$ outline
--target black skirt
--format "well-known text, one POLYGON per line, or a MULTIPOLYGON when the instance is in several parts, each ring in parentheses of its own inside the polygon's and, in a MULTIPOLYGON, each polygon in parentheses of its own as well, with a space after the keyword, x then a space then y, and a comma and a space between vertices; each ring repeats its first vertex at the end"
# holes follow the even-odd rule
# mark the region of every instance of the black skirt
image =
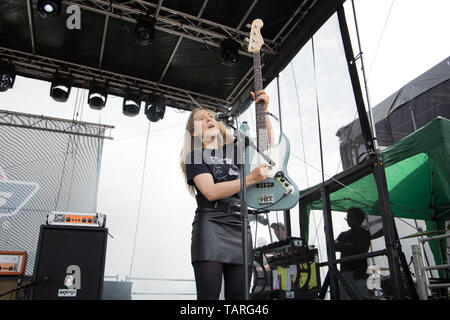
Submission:
MULTIPOLYGON (((198 207, 196 211, 193 223, 191 245, 191 262, 208 261, 213 261, 222 263, 237 264, 244 264, 243 259, 242 227, 243 225, 240 212, 233 212, 227 213, 211 208, 198 207)), ((253 254, 252 249, 252 238, 249 226, 247 231, 248 239, 248 262, 251 266, 253 254)))

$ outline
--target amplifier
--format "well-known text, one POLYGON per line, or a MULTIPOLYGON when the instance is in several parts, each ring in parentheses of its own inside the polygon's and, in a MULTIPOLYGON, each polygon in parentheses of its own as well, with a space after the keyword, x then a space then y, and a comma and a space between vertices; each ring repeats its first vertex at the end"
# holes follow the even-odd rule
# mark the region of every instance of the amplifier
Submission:
POLYGON ((9 275, 13 276, 16 275, 20 275, 24 272, 27 259, 27 255, 25 252, 9 251, 0 251, 0 275, 9 275))
POLYGON ((252 299, 294 299, 307 300, 317 298, 321 286, 319 268, 318 250, 311 247, 307 246, 304 240, 300 238, 291 237, 259 248, 254 249, 255 261, 255 281, 252 293, 252 299))
POLYGON ((78 213, 56 212, 51 212, 47 217, 47 225, 65 225, 74 226, 97 227, 105 227, 106 223, 106 216, 102 214, 98 213, 78 213))
POLYGON ((265 256, 269 265, 274 266, 278 266, 287 265, 295 262, 299 259, 301 263, 310 260, 306 255, 308 248, 306 245, 304 240, 300 238, 290 237, 290 238, 269 244, 260 248, 260 249, 265 256))

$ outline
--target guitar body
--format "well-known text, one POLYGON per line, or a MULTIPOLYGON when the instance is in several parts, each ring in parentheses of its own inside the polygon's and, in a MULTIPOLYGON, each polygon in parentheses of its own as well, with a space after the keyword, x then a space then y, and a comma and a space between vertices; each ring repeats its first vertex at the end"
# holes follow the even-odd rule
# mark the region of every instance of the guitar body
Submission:
MULTIPOLYGON (((287 172, 287 164, 289 159, 290 149, 290 144, 287 136, 281 133, 278 144, 271 146, 263 152, 265 153, 275 165, 269 165, 269 171, 268 178, 262 182, 247 187, 247 202, 249 207, 256 209, 272 211, 278 211, 287 210, 295 206, 299 200, 299 191, 297 186, 289 176, 287 172)), ((263 164, 268 164, 268 161, 263 158, 254 147, 250 146, 246 148, 246 156, 245 169, 247 174, 263 164)), ((241 127, 241 131, 248 136, 248 127, 245 122, 241 127)))

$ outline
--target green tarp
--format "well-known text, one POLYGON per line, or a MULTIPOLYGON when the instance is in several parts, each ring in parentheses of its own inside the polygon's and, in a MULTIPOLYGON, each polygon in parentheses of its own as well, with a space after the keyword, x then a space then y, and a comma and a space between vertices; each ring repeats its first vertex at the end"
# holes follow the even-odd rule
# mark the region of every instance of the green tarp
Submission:
MULTIPOLYGON (((445 229, 445 221, 450 219, 450 120, 438 117, 425 126, 382 151, 392 211, 395 217, 426 220, 427 230, 440 230, 445 229)), ((378 194, 373 174, 370 174, 341 189, 330 194, 331 206, 331 211, 344 211, 353 206, 358 206, 370 215, 379 215, 378 194)), ((436 264, 442 264, 442 259, 435 241, 430 242, 436 264)), ((322 210, 322 203, 320 199, 308 205, 307 210, 322 210)), ((442 251, 445 247, 445 242, 442 240, 442 251)))

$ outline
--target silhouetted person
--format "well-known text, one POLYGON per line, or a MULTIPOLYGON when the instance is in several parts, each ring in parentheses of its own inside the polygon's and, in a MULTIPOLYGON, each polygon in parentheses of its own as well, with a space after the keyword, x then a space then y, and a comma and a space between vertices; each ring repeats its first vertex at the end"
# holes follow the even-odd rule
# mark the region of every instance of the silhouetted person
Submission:
MULTIPOLYGON (((370 244, 370 233, 361 227, 362 222, 364 221, 365 215, 361 209, 354 207, 348 209, 346 219, 349 226, 350 230, 341 233, 336 240, 335 245, 336 251, 341 252, 341 258, 343 258, 368 252, 370 244)), ((359 298, 362 297, 367 297, 368 293, 366 280, 367 278, 367 258, 356 260, 341 263, 341 274, 353 288, 359 298)), ((341 282, 340 287, 341 299, 346 300, 351 299, 349 293, 345 290, 345 286, 341 282)))

